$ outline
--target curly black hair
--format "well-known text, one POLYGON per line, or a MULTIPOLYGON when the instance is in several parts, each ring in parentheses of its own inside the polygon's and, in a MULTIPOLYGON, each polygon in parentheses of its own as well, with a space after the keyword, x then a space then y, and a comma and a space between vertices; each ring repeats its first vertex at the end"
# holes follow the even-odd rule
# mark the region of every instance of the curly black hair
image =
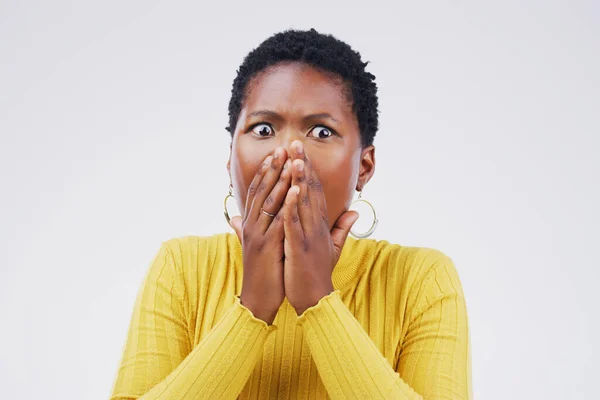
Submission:
POLYGON ((371 145, 378 129, 378 107, 377 86, 375 82, 375 76, 364 69, 369 62, 363 62, 359 53, 354 50, 347 44, 331 35, 319 33, 314 28, 307 31, 289 29, 275 34, 265 40, 245 57, 237 72, 237 76, 234 80, 229 105, 229 126, 225 128, 233 136, 245 97, 248 84, 257 74, 269 67, 282 62, 301 62, 341 77, 345 83, 353 111, 357 118, 363 147, 371 145))

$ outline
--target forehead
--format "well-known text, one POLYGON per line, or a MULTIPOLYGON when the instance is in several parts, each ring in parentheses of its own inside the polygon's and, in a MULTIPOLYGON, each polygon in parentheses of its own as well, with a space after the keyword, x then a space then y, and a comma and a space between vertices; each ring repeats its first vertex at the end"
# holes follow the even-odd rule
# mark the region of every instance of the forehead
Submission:
POLYGON ((305 64, 297 63, 283 63, 267 68, 252 79, 248 86, 243 108, 247 110, 266 109, 284 112, 306 114, 326 112, 335 113, 338 117, 348 119, 356 119, 352 110, 351 96, 347 86, 340 76, 305 64))

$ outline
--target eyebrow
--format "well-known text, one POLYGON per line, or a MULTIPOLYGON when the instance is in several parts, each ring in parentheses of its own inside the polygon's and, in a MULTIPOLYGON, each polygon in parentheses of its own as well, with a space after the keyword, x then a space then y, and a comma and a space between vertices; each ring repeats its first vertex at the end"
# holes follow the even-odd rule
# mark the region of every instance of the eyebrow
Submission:
MULTIPOLYGON (((255 117, 268 117, 279 120, 283 120, 283 117, 279 114, 273 111, 269 110, 260 110, 252 112, 248 115, 248 118, 255 117)), ((327 113, 319 113, 317 114, 311 114, 304 117, 303 116, 303 120, 327 119, 339 124, 341 124, 341 122, 329 114, 327 113)))

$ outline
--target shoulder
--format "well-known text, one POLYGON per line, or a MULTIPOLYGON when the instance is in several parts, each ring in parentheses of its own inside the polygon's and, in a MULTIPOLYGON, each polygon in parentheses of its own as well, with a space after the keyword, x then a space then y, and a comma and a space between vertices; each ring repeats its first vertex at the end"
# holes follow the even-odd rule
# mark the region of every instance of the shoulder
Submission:
POLYGON ((161 244, 173 253, 174 258, 181 260, 186 257, 193 256, 200 254, 204 256, 215 256, 225 252, 234 250, 237 240, 232 233, 220 233, 206 236, 194 235, 185 235, 168 238, 161 244))
POLYGON ((411 274, 415 282, 421 282, 443 273, 447 273, 456 274, 456 268, 453 259, 445 252, 439 249, 428 247, 409 246, 404 248, 404 254, 401 258, 402 262, 406 265, 411 274))
POLYGON ((442 286, 444 292, 456 291, 462 293, 457 270, 453 259, 445 252, 439 249, 430 247, 402 245, 385 240, 365 239, 355 240, 352 246, 352 253, 361 254, 363 259, 372 268, 371 275, 379 277, 382 273, 386 276, 388 283, 395 285, 398 292, 407 297, 415 297, 427 287, 433 285, 442 286))
POLYGON ((234 266, 237 260, 241 258, 241 246, 235 234, 229 233, 220 233, 206 236, 196 235, 183 235, 169 238, 163 241, 161 245, 170 256, 174 265, 178 272, 189 278, 189 274, 196 274, 204 272, 210 272, 215 265, 224 266, 234 266))
POLYGON ((373 263, 374 267, 385 272, 371 274, 373 278, 385 282, 386 290, 395 294, 395 304, 403 319, 410 321, 436 303, 453 304, 453 308, 465 303, 465 298, 455 262, 447 253, 437 248, 418 246, 406 246, 382 240, 375 242, 362 244, 367 246, 381 261, 373 263))
POLYGON ((450 268, 454 268, 454 262, 446 253, 436 248, 404 245, 385 240, 367 239, 352 239, 349 251, 355 255, 360 254, 361 257, 369 260, 371 264, 403 271, 405 274, 409 274, 417 279, 426 275, 432 270, 444 266, 450 268))

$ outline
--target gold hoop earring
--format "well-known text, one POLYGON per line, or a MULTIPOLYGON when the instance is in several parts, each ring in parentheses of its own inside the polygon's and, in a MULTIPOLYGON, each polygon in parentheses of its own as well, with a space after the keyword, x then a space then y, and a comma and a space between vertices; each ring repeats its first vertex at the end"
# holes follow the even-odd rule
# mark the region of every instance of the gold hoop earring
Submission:
POLYGON ((230 218, 227 208, 227 202, 229 198, 234 198, 233 191, 233 187, 231 183, 230 182, 229 188, 229 192, 226 196, 224 200, 224 215, 227 222, 229 226, 233 229, 233 226, 231 225, 230 218))
POLYGON ((378 221, 375 209, 373 205, 369 201, 362 199, 362 190, 360 190, 357 200, 353 201, 350 206, 351 208, 355 204, 359 202, 363 202, 367 204, 371 209, 373 213, 373 222, 370 228, 367 232, 363 233, 356 233, 351 228, 350 234, 355 237, 360 239, 362 238, 366 238, 372 235, 377 227, 378 221))

